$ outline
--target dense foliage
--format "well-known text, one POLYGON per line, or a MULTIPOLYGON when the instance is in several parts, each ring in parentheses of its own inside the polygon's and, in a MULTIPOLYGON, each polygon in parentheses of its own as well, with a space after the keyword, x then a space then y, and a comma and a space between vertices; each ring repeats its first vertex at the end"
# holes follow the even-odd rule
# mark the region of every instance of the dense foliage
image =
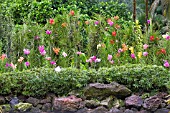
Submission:
POLYGON ((109 83, 113 81, 120 83, 125 85, 133 91, 138 91, 161 90, 165 89, 166 84, 169 80, 170 74, 167 70, 160 66, 152 65, 154 66, 148 65, 141 65, 127 64, 129 65, 121 66, 117 66, 109 68, 101 68, 98 70, 91 69, 89 70, 80 70, 73 68, 64 68, 59 72, 55 72, 53 69, 49 68, 41 68, 37 69, 27 70, 20 72, 1 73, 0 76, 0 94, 8 94, 12 93, 16 95, 21 94, 28 96, 37 96, 41 95, 42 96, 50 92, 52 92, 58 95, 67 95, 70 91, 74 90, 79 89, 86 86, 89 83, 96 82, 105 83, 109 83))
POLYGON ((101 14, 108 17, 116 15, 118 15, 122 17, 126 20, 130 19, 130 13, 127 9, 125 4, 123 3, 119 4, 119 3, 115 1, 101 2, 100 2, 96 0, 69 0, 65 1, 61 0, 51 0, 53 1, 47 0, 18 0, 16 1, 6 0, 2 3, 3 13, 6 15, 11 15, 13 18, 15 24, 23 24, 26 20, 31 19, 29 20, 34 21, 42 24, 46 23, 46 20, 50 18, 52 18, 59 14, 63 13, 63 12, 72 10, 79 11, 80 11, 83 16, 83 18, 92 18, 94 15, 94 13, 101 14))

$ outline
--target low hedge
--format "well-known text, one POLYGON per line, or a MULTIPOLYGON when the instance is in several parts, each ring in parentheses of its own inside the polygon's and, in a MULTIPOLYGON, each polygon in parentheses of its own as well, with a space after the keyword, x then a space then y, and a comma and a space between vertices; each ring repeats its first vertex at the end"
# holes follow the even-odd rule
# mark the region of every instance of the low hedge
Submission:
POLYGON ((170 74, 168 70, 161 66, 151 65, 143 65, 131 64, 129 65, 120 66, 116 66, 109 68, 101 68, 98 70, 91 69, 87 70, 81 70, 73 68, 67 68, 61 69, 63 70, 59 72, 55 72, 54 69, 44 68, 37 69, 27 70, 20 72, 1 73, 0 76, 0 95, 16 94, 16 95, 20 94, 28 96, 42 96, 50 92, 59 95, 67 95, 70 91, 80 89, 84 87, 88 84, 93 82, 108 83, 115 81, 117 82, 125 85, 133 91, 137 91, 141 90, 145 91, 158 89, 156 90, 162 90, 166 85, 169 80, 170 76, 170 74))

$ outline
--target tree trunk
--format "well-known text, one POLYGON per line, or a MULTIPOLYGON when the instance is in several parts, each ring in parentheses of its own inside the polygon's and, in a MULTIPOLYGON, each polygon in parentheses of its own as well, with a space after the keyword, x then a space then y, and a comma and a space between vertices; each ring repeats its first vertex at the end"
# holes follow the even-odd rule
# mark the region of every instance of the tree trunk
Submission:
POLYGON ((168 16, 170 16, 169 12, 170 8, 169 10, 170 5, 170 1, 168 0, 161 0, 162 11, 163 15, 164 16, 169 19, 170 19, 170 17, 168 16))
POLYGON ((167 12, 167 16, 166 16, 170 21, 170 1, 168 1, 167 12))
POLYGON ((150 9, 151 17, 152 18, 153 18, 155 11, 159 4, 160 0, 155 0, 152 4, 150 9))
POLYGON ((148 21, 147 23, 148 17, 148 0, 145 0, 146 3, 145 4, 146 9, 145 10, 146 18, 145 16, 146 26, 148 30, 148 21))
POLYGON ((136 0, 133 0, 133 21, 137 20, 136 19, 136 0))

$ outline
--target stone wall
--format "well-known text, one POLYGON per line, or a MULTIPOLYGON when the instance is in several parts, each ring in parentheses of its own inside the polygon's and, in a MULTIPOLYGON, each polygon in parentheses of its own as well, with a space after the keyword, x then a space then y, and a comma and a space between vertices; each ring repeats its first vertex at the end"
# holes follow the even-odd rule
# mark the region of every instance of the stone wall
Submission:
POLYGON ((72 95, 65 97, 58 97, 54 94, 47 94, 47 96, 43 98, 39 99, 40 98, 22 96, 14 97, 12 95, 6 96, 0 96, 0 113, 169 113, 170 109, 170 95, 164 92, 160 92, 152 96, 149 96, 145 94, 141 95, 142 94, 136 94, 132 93, 129 89, 124 86, 114 82, 110 84, 103 84, 97 83, 89 84, 84 90, 84 94, 75 96, 76 95, 72 95))

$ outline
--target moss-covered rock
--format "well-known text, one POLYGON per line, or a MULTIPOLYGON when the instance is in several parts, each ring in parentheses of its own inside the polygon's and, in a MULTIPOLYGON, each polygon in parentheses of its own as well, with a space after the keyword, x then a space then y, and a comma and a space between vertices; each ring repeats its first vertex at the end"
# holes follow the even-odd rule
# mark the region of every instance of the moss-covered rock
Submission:
POLYGON ((11 108, 9 104, 3 104, 5 105, 0 105, 0 112, 2 108, 2 111, 8 112, 12 109, 11 108))
POLYGON ((15 105, 15 109, 19 111, 27 111, 31 109, 32 108, 32 104, 28 103, 20 103, 15 105))
POLYGON ((112 84, 106 84, 96 83, 92 83, 87 86, 84 90, 84 97, 85 95, 86 99, 97 98, 98 100, 102 100, 105 99, 110 96, 123 97, 125 97, 131 94, 131 90, 126 87, 123 85, 121 85, 115 82, 110 83, 112 84))
POLYGON ((1 106, 0 107, 0 113, 3 113, 3 110, 1 106))
POLYGON ((113 104, 114 109, 115 108, 119 108, 124 106, 125 104, 123 100, 115 98, 113 104))

